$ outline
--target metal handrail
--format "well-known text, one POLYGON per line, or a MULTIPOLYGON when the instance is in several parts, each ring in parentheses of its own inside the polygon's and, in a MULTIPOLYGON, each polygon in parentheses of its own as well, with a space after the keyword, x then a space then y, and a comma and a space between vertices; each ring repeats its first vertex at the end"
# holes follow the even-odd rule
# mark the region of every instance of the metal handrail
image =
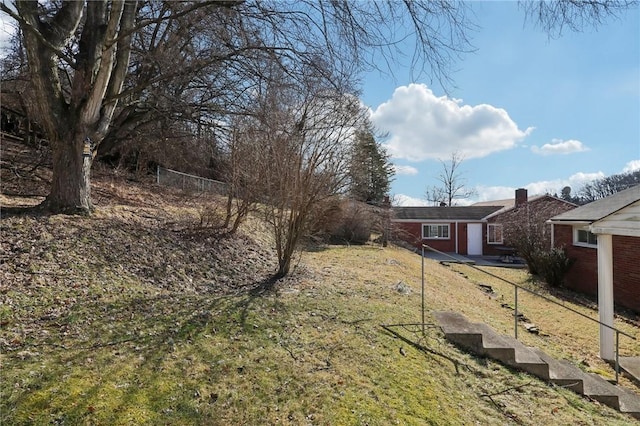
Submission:
MULTIPOLYGON (((592 318, 587 315, 550 298, 520 285, 507 280, 504 278, 480 268, 468 263, 464 264, 475 270, 477 270, 511 285, 514 287, 514 300, 515 304, 514 321, 514 333, 516 340, 518 337, 518 288, 556 305, 568 310, 600 325, 615 331, 616 335, 615 367, 616 379, 616 383, 618 382, 619 370, 619 335, 621 334, 637 341, 636 337, 614 327, 592 318)), ((424 250, 425 248, 439 254, 450 258, 458 262, 460 260, 447 253, 438 250, 425 244, 422 244, 422 275, 423 285, 422 318, 424 324, 424 250)))

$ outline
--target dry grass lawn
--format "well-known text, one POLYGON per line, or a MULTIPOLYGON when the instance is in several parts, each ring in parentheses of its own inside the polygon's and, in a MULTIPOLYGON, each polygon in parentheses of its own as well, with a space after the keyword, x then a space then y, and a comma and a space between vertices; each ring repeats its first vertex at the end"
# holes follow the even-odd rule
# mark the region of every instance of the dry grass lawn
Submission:
MULTIPOLYGON (((0 255, 0 424, 137 425, 260 425, 264 424, 317 425, 538 425, 542 424, 609 425, 633 424, 633 420, 607 407, 488 360, 466 354, 447 342, 437 327, 400 326, 421 321, 421 257, 395 246, 316 246, 300 254, 294 274, 270 287, 264 286, 275 267, 268 236, 257 219, 246 225, 239 237, 224 237, 198 227, 203 205, 216 201, 189 197, 145 183, 134 183, 106 174, 95 180, 97 213, 91 217, 20 215, 3 215, 0 225, 2 235, 0 255), (380 325, 391 325, 392 333, 380 325)), ((501 305, 514 302, 510 285, 463 265, 446 266, 425 260, 426 322, 433 323, 433 310, 455 310, 509 335, 513 332, 513 312, 501 305), (479 284, 490 285, 495 294, 488 294, 479 284)), ((521 311, 542 330, 539 336, 520 331, 522 341, 610 378, 614 371, 598 358, 597 327, 585 319, 521 293, 521 311)), ((518 284, 535 285, 524 271, 494 268, 490 271, 518 284)), ((2 205, 37 203, 37 197, 1 196, 2 205)), ((638 336, 637 323, 618 317, 616 327, 638 336)), ((621 339, 623 354, 640 354, 639 342, 621 339)), ((3 194, 20 186, 3 175, 3 194)), ((571 306, 595 318, 593 309, 567 301, 571 306)), ((622 384, 638 391, 626 378, 622 384)))

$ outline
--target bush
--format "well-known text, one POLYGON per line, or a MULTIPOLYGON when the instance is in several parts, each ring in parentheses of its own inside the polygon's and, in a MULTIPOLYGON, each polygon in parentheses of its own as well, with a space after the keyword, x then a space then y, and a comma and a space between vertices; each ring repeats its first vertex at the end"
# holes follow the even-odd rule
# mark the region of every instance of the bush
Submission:
POLYGON ((365 244, 370 238, 374 220, 373 215, 369 207, 365 204, 347 200, 341 204, 341 213, 339 216, 334 228, 330 231, 330 240, 335 243, 361 244, 365 244))
POLYGON ((364 244, 370 239, 372 222, 368 216, 364 215, 359 217, 349 216, 343 217, 341 223, 334 231, 331 236, 331 240, 337 243, 360 244, 364 244))
POLYGON ((369 241, 372 230, 375 226, 375 215, 374 208, 364 203, 351 200, 334 198, 324 202, 316 211, 312 226, 310 230, 312 235, 323 238, 326 241, 336 244, 364 244, 369 241))
POLYGON ((573 260, 567 257, 565 250, 562 248, 553 248, 548 251, 537 251, 532 258, 537 273, 549 286, 554 287, 562 286, 565 275, 573 263, 573 260))

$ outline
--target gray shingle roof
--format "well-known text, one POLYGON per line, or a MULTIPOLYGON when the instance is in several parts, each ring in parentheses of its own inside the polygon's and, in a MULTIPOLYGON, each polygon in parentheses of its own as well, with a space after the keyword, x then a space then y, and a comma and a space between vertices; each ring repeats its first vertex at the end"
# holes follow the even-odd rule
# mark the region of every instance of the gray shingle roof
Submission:
POLYGON ((414 220, 418 221, 423 220, 472 221, 477 221, 482 220, 487 216, 504 207, 497 204, 493 206, 463 206, 441 207, 394 207, 393 210, 396 219, 405 220, 414 220))
POLYGON ((640 199, 640 185, 635 186, 627 189, 602 199, 597 200, 590 203, 551 218, 551 222, 593 222, 608 216, 640 199))
MULTIPOLYGON (((509 199, 496 200, 490 201, 477 202, 471 205, 474 206, 494 206, 498 205, 502 206, 506 209, 515 207, 515 198, 511 198, 509 199)), ((542 198, 546 195, 536 195, 527 197, 527 202, 531 202, 540 198, 542 198)))

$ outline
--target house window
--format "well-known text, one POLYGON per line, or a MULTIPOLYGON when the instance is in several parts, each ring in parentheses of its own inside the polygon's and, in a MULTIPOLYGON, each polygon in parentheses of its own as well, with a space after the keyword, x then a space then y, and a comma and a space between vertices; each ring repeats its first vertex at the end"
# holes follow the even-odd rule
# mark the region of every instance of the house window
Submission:
POLYGON ((503 244, 503 228, 502 224, 488 224, 487 229, 487 242, 490 244, 503 244))
POLYGON ((449 239, 449 224, 423 224, 422 231, 423 229, 423 239, 449 239))
POLYGON ((574 245, 580 246, 593 247, 597 247, 597 235, 592 233, 586 228, 574 228, 574 245))

